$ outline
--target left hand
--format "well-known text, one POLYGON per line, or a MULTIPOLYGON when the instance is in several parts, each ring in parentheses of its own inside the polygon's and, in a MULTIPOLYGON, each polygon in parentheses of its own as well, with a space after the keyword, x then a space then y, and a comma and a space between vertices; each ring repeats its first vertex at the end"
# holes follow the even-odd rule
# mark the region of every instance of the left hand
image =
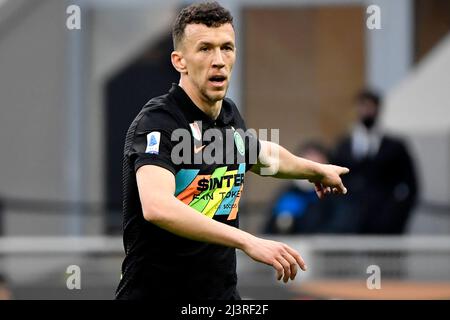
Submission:
POLYGON ((328 194, 346 194, 347 190, 343 184, 341 177, 341 175, 349 173, 349 169, 347 168, 329 164, 320 164, 319 174, 314 178, 308 180, 315 185, 316 193, 321 200, 328 194))

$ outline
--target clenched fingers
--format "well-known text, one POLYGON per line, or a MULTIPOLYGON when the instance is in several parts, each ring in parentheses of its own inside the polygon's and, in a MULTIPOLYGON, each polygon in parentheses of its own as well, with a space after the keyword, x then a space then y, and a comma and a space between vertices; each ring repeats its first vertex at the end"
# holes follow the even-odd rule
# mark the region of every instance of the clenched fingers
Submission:
POLYGON ((343 184, 342 181, 336 186, 336 188, 338 191, 338 193, 346 194, 347 192, 347 190, 343 184))
MULTIPOLYGON (((338 193, 346 194, 347 192, 347 190, 341 181, 336 187, 336 188, 338 191, 338 193)), ((339 176, 346 174, 348 174, 350 170, 348 168, 344 167, 337 167, 339 168, 337 173, 338 173, 339 176)))
POLYGON ((319 198, 319 199, 323 199, 325 195, 324 189, 321 183, 316 183, 314 184, 316 193, 319 198))

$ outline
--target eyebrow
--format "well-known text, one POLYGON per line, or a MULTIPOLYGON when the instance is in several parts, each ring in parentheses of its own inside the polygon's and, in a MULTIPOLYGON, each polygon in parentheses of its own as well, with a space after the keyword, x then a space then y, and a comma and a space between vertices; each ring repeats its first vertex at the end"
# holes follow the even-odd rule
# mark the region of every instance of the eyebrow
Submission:
MULTIPOLYGON (((198 46, 204 46, 202 45, 210 46, 214 45, 213 43, 205 41, 200 41, 198 44, 198 46)), ((229 45, 234 47, 235 46, 233 42, 229 41, 226 42, 220 45, 221 46, 229 45)))

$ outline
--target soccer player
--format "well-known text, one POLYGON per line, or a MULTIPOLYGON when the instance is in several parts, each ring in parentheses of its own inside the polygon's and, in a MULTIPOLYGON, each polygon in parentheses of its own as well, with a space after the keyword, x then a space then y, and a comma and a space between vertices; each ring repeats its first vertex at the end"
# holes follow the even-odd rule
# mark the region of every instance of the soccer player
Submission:
POLYGON ((296 250, 283 243, 260 238, 238 229, 238 206, 242 191, 245 173, 250 170, 261 175, 264 169, 273 170, 272 176, 282 178, 306 179, 315 184, 317 195, 321 198, 331 192, 345 194, 346 190, 339 176, 348 172, 347 168, 316 163, 295 156, 277 144, 257 139, 255 135, 242 134, 247 128, 235 104, 230 99, 225 98, 235 60, 235 34, 230 13, 216 2, 189 5, 180 12, 173 26, 174 50, 171 55, 172 64, 180 74, 180 82, 173 85, 167 94, 150 100, 143 108, 131 125, 126 136, 123 167, 123 237, 126 256, 122 266, 122 277, 116 292, 116 299, 240 299, 236 286, 236 247, 254 260, 271 266, 276 270, 278 279, 285 282, 296 277, 299 268, 306 271, 305 262, 296 250), (187 144, 180 139, 186 131, 189 135, 187 144), (208 132, 213 138, 205 139, 208 132))

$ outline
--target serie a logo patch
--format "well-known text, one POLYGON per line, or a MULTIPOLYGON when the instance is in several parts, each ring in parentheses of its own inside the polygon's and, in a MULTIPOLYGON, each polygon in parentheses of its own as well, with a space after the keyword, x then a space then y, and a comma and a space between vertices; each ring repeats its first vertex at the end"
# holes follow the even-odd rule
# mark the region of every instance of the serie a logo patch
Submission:
POLYGON ((160 137, 161 133, 156 131, 148 133, 147 136, 147 144, 146 148, 145 153, 154 154, 159 154, 160 137))

